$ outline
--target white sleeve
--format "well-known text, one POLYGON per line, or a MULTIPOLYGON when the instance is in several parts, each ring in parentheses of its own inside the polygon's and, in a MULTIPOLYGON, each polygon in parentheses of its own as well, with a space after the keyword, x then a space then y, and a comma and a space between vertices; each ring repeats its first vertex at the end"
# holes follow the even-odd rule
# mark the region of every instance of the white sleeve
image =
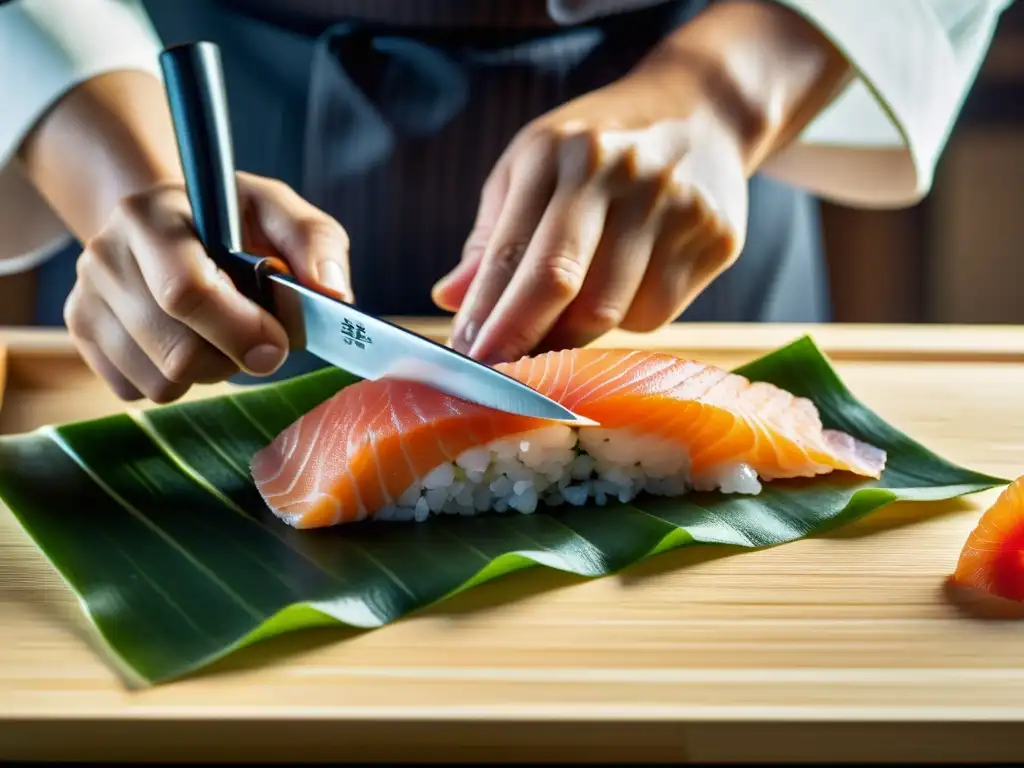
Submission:
POLYGON ((803 15, 834 43, 853 65, 858 77, 805 130, 796 142, 765 164, 764 173, 845 205, 881 208, 909 205, 920 201, 931 189, 935 167, 987 51, 1000 15, 1012 0, 776 0, 803 15))
POLYGON ((21 174, 13 158, 23 139, 52 105, 75 86, 95 76, 115 70, 136 69, 161 77, 158 60, 161 44, 139 0, 18 0, 0 5, 0 176, 0 276, 30 269, 47 259, 71 239, 67 229, 21 174))

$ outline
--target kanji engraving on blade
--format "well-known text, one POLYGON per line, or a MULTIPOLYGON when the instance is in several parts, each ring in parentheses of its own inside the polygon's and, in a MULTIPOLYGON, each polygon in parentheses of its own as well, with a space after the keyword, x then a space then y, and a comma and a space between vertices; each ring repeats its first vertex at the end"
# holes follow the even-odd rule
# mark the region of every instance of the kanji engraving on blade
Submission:
POLYGON ((359 323, 353 323, 346 318, 342 323, 341 331, 345 341, 346 345, 354 345, 361 349, 365 349, 366 346, 372 344, 372 340, 366 332, 365 327, 359 323))

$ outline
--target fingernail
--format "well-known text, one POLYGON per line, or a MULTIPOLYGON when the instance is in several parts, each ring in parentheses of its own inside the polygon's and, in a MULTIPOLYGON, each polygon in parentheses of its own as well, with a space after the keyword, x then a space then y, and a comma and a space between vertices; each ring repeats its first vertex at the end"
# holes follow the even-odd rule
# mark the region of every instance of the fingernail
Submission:
POLYGON ((481 345, 478 344, 471 347, 467 355, 478 362, 490 366, 507 361, 506 357, 502 355, 500 351, 491 351, 481 355, 481 345))
POLYGON ((344 295, 349 295, 348 286, 344 272, 339 264, 332 260, 324 260, 319 263, 318 268, 318 280, 325 287, 338 292, 344 295))
POLYGON ((485 365, 492 366, 501 363, 511 362, 520 356, 514 348, 502 347, 495 348, 494 340, 480 336, 471 347, 467 355, 473 359, 485 365))
POLYGON ((245 356, 243 361, 248 371, 255 374, 272 374, 284 361, 285 351, 279 347, 269 344, 263 344, 252 348, 245 356))
POLYGON ((461 353, 466 354, 471 347, 479 329, 478 325, 474 320, 469 320, 464 323, 458 323, 452 335, 453 348, 461 353))

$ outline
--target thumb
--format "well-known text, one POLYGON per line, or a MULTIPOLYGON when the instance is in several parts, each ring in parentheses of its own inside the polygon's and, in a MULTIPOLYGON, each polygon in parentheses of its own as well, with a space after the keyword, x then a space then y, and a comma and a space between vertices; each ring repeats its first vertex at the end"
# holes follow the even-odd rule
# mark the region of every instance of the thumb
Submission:
POLYGON ((266 255, 282 258, 299 282, 350 303, 355 300, 350 281, 348 235, 337 221, 304 199, 283 182, 240 172, 238 176, 239 193, 246 214, 247 234, 252 243, 245 246, 266 255))

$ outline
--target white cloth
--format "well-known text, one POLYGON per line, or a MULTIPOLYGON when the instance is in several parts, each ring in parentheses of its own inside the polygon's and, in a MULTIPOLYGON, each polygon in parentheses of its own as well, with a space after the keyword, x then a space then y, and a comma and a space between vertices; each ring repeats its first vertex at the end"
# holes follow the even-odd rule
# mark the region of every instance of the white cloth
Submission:
MULTIPOLYGON (((914 204, 931 189, 935 166, 991 41, 999 16, 1012 0, 777 0, 810 20, 846 54, 859 75, 844 92, 808 126, 795 143, 770 161, 762 172, 842 204, 880 208, 914 204)), ((12 158, 22 140, 49 107, 76 85, 101 73, 132 68, 160 75, 158 59, 161 44, 139 0, 15 0, 0 6, 0 275, 31 269, 69 241, 67 230, 20 173, 12 158)), ((575 23, 619 9, 653 5, 659 0, 547 0, 552 19, 561 24, 575 23)))
POLYGON ((72 238, 65 226, 21 173, 13 158, 24 138, 49 108, 71 89, 94 76, 115 70, 134 69, 160 74, 158 54, 163 47, 138 0, 16 0, 0 5, 0 276, 30 270, 57 252, 72 238))

